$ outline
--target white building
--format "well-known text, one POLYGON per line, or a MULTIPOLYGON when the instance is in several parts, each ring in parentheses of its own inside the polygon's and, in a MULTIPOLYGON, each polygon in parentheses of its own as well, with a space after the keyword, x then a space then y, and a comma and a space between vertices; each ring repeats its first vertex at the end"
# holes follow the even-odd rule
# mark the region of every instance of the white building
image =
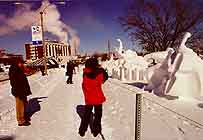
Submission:
MULTIPOLYGON (((53 57, 57 59, 60 57, 63 57, 70 56, 71 52, 70 45, 55 41, 46 40, 45 42, 46 50, 46 56, 49 57, 53 57)), ((45 55, 42 54, 44 54, 43 47, 42 45, 38 46, 31 45, 33 44, 31 43, 27 43, 26 45, 25 43, 26 59, 28 61, 33 61, 41 58, 45 55)))

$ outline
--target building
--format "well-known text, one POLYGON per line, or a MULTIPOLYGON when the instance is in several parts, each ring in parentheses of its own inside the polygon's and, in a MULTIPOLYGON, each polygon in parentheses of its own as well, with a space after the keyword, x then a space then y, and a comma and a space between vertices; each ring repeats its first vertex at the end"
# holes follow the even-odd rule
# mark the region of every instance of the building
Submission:
POLYGON ((0 58, 2 57, 6 54, 5 51, 7 50, 3 49, 0 48, 0 58))
MULTIPOLYGON (((57 59, 60 57, 63 57, 70 56, 71 52, 70 51, 70 46, 69 46, 66 44, 55 41, 46 40, 45 42, 46 50, 46 56, 49 57, 53 57, 57 59)), ((29 61, 33 61, 39 59, 43 57, 43 48, 42 44, 41 46, 35 46, 31 44, 33 43, 26 43, 25 46, 26 56, 26 60, 29 61)))
POLYGON ((16 59, 23 60, 23 55, 14 54, 8 53, 7 54, 5 49, 0 49, 0 64, 9 65, 10 65, 12 60, 16 59))

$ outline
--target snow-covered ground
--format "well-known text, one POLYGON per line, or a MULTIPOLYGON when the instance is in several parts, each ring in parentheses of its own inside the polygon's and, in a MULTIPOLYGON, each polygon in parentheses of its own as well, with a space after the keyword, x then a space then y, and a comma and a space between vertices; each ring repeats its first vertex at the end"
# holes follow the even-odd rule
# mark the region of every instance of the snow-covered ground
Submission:
MULTIPOLYGON (((136 81, 134 83, 130 83, 113 79, 109 79, 104 85, 103 87, 107 100, 104 104, 103 109, 102 128, 103 128, 102 132, 105 140, 134 140, 135 126, 135 113, 136 93, 142 93, 142 103, 141 140, 203 140, 203 110, 202 106, 203 102, 202 98, 196 99, 191 99, 177 98, 170 95, 164 98, 157 97, 151 93, 145 92, 134 86, 136 81)), ((17 140, 66 140, 84 140, 103 140, 100 135, 95 138, 91 135, 90 131, 88 131, 83 139, 77 134, 80 121, 80 118, 76 112, 76 106, 84 104, 83 96, 81 86, 82 75, 81 71, 74 75, 73 80, 74 84, 68 86, 65 82, 64 69, 56 69, 49 71, 48 76, 42 77, 40 73, 38 73, 29 77, 29 81, 33 95, 28 98, 33 101, 33 105, 36 110, 31 119, 31 126, 25 127, 17 127, 15 118, 14 101, 12 96, 9 96, 10 92, 9 81, 0 84, 0 104, 5 104, 7 98, 11 99, 6 108, 0 106, 0 113, 5 112, 4 110, 8 109, 11 110, 9 113, 2 115, 0 126, 0 137, 12 135, 17 140)))

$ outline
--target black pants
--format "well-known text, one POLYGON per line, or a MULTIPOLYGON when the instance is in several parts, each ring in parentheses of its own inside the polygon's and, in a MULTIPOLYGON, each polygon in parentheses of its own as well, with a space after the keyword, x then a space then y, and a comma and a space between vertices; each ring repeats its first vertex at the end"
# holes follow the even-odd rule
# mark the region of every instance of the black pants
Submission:
POLYGON ((73 83, 72 80, 73 75, 71 74, 72 75, 68 75, 67 84, 72 84, 73 83))
POLYGON ((92 114, 93 116, 92 111, 93 107, 94 107, 95 113, 93 119, 93 127, 91 131, 93 133, 97 133, 97 134, 101 132, 101 126, 102 110, 102 104, 98 105, 85 105, 85 112, 83 117, 82 118, 79 130, 81 132, 86 132, 88 127, 88 124, 90 124, 91 116, 92 114))

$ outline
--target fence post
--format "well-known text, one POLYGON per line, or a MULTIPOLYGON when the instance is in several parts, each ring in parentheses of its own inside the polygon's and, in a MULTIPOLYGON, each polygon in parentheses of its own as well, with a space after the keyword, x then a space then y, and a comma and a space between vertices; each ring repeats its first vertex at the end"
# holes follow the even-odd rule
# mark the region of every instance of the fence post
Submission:
POLYGON ((141 100, 142 100, 141 96, 142 98, 141 94, 136 94, 136 107, 135 122, 135 140, 141 140, 140 136, 141 138, 141 100))

